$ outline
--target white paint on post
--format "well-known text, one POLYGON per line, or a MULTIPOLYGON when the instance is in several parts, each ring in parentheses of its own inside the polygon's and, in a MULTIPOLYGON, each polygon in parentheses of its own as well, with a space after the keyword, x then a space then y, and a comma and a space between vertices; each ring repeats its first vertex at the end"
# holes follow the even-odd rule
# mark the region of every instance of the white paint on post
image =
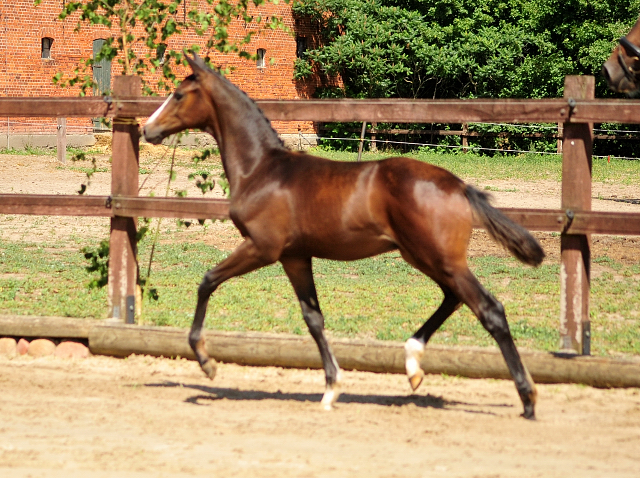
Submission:
POLYGON ((170 94, 165 101, 148 119, 146 123, 147 125, 151 123, 156 120, 173 96, 173 94, 170 94))

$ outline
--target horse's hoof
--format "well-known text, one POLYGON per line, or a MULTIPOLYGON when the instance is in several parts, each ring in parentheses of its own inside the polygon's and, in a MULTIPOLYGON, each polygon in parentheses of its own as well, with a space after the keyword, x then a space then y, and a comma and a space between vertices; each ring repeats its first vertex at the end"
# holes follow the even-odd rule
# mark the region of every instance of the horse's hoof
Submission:
POLYGON ((205 374, 212 380, 214 379, 216 374, 217 368, 215 364, 212 360, 208 359, 205 363, 201 365, 201 367, 205 374))
POLYGON ((424 373, 420 366, 420 361, 424 352, 424 344, 414 338, 409 338, 405 344, 405 365, 408 378, 413 391, 417 390, 423 379, 424 373))
POLYGON ((529 405, 531 406, 525 406, 524 412, 520 415, 526 419, 534 421, 536 420, 535 411, 533 405, 529 405))
POLYGON ((413 376, 409 377, 409 382, 413 392, 414 390, 415 392, 422 382, 424 377, 424 373, 422 370, 418 370, 413 376))

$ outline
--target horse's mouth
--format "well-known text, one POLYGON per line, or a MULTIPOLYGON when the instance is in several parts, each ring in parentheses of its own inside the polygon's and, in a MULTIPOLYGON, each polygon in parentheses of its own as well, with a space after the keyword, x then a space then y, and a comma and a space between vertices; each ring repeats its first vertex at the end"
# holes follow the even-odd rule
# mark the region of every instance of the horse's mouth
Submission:
POLYGON ((154 131, 149 129, 145 126, 143 130, 143 135, 145 140, 148 142, 152 144, 160 144, 164 138, 164 137, 160 131, 154 131))

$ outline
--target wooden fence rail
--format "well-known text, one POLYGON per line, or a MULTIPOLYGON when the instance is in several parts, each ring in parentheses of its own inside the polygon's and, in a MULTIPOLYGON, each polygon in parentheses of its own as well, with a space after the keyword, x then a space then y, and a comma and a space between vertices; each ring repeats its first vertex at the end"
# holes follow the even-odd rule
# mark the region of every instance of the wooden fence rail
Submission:
MULTIPOLYGON (((640 123, 640 102, 633 100, 593 100, 594 77, 566 77, 565 98, 540 100, 416 100, 394 99, 355 100, 257 100, 268 119, 278 121, 436 123, 498 122, 509 123, 561 123, 565 140, 563 153, 562 208, 555 210, 502 208, 508 216, 531 230, 560 231, 562 254, 560 335, 562 349, 588 355, 590 341, 588 303, 590 259, 590 234, 640 235, 640 214, 591 212, 591 152, 594 122, 640 123)), ((137 179, 139 131, 132 118, 149 116, 162 102, 163 98, 143 98, 138 96, 139 86, 136 79, 117 77, 114 89, 120 95, 102 98, 0 98, 0 116, 55 117, 114 117, 112 192, 111 196, 57 196, 0 194, 0 214, 19 214, 102 216, 112 217, 111 251, 119 257, 110 261, 110 315, 131 323, 134 297, 131 285, 136 283, 135 250, 135 221, 137 217, 211 218, 228 218, 228 202, 220 199, 160 198, 137 197, 137 179)))
MULTIPOLYGON (((531 100, 505 99, 429 100, 385 99, 270 100, 256 100, 257 104, 271 121, 359 122, 428 123, 468 123, 479 122, 528 123, 640 123, 640 110, 637 99, 585 99, 573 98, 576 102, 572 108, 567 99, 535 99, 531 100)), ((120 97, 86 97, 82 98, 68 97, 0 97, 0 116, 19 117, 148 117, 163 103, 164 98, 152 97, 124 96, 120 97)))

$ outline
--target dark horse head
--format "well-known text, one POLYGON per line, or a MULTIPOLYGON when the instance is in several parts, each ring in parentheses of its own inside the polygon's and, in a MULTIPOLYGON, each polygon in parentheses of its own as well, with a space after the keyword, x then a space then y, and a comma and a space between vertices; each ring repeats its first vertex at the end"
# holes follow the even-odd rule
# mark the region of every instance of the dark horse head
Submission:
POLYGON ((615 47, 607 61, 603 64, 602 73, 607 81, 610 88, 615 91, 625 93, 632 93, 640 89, 640 47, 640 19, 632 28, 628 34, 619 40, 619 44, 615 47))

